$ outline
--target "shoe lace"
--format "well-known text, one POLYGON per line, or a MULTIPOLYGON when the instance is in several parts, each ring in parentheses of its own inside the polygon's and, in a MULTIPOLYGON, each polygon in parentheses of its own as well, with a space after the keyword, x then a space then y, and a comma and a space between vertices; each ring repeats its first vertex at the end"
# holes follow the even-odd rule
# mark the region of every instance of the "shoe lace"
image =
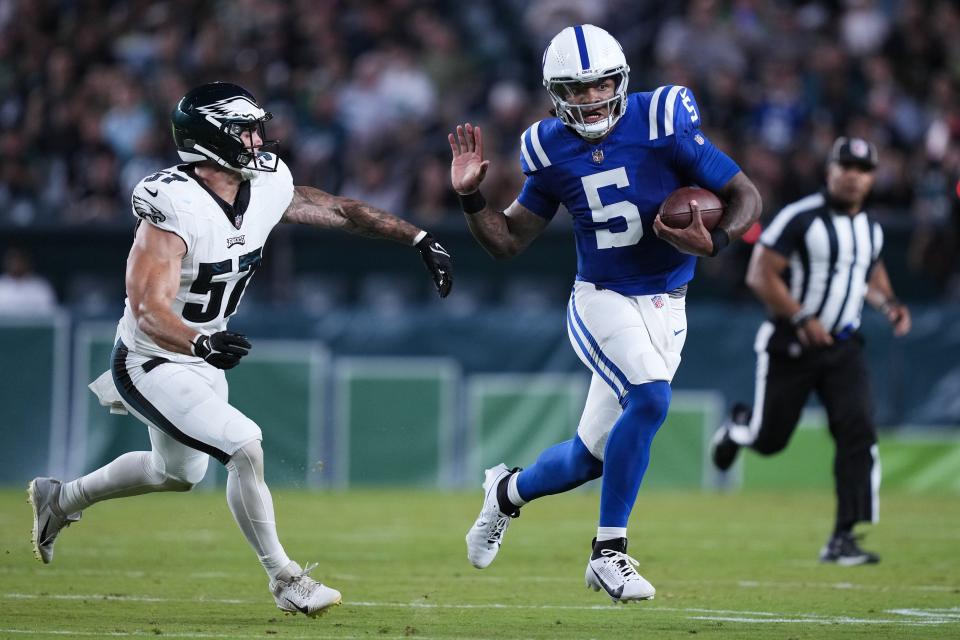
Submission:
POLYGON ((305 598, 309 597, 311 593, 315 588, 318 583, 307 575, 319 565, 316 563, 306 565, 300 573, 292 576, 289 585, 299 595, 305 598))
POLYGON ((500 541, 509 522, 510 517, 503 515, 499 515, 492 529, 488 538, 488 542, 493 543, 500 541))
POLYGON ((610 549, 602 549, 601 555, 609 558, 616 568, 622 578, 626 581, 637 579, 639 575, 635 568, 639 566, 639 561, 625 553, 610 549))

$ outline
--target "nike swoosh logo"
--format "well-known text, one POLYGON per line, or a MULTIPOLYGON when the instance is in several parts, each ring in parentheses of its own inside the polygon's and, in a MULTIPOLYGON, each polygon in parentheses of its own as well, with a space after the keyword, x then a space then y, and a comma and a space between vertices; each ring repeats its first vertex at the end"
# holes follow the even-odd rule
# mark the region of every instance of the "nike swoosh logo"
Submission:
POLYGON ((44 526, 40 533, 39 533, 37 541, 38 545, 44 545, 47 541, 47 530, 49 523, 49 518, 44 524, 44 526))
POLYGON ((674 331, 674 334, 675 336, 681 334, 679 333, 683 333, 686 329, 682 329, 678 331, 674 331))
POLYGON ((431 247, 431 251, 435 253, 450 257, 450 254, 446 252, 443 248, 438 245, 435 247, 431 247))
POLYGON ((591 570, 604 589, 610 595, 618 599, 619 600, 622 595, 624 587, 623 585, 619 586, 616 590, 611 590, 607 584, 597 572, 596 570, 591 567, 591 570))
POLYGON ((158 190, 152 190, 148 189, 150 188, 144 187, 145 191, 151 195, 151 196, 156 197, 158 194, 158 190))
POLYGON ((299 605, 293 602, 288 598, 285 600, 295 609, 306 615, 309 611, 307 607, 299 605))

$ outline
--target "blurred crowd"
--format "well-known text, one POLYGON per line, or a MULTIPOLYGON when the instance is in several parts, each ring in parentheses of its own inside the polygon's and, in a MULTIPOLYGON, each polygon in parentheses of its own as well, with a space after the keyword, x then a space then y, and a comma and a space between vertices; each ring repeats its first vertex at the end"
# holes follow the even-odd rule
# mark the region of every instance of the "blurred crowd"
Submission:
POLYGON ((959 295, 957 181, 960 169, 960 5, 954 1, 872 0, 789 2, 695 0, 670 3, 644 0, 490 0, 465 3, 443 0, 0 0, 0 226, 129 225, 129 191, 145 174, 177 162, 167 118, 176 100, 194 84, 221 79, 247 86, 276 118, 268 126, 297 182, 359 198, 428 226, 460 214, 449 186, 447 133, 458 121, 482 124, 491 167, 484 189, 487 200, 505 207, 523 182, 518 163, 518 136, 531 122, 548 116, 549 100, 540 83, 540 58, 547 41, 566 25, 587 22, 604 27, 622 42, 631 68, 631 90, 646 91, 666 83, 691 86, 701 108, 706 134, 742 166, 762 191, 766 220, 783 204, 819 188, 829 143, 841 133, 866 137, 880 146, 881 160, 872 207, 891 226, 910 229, 910 263, 916 271, 959 295))

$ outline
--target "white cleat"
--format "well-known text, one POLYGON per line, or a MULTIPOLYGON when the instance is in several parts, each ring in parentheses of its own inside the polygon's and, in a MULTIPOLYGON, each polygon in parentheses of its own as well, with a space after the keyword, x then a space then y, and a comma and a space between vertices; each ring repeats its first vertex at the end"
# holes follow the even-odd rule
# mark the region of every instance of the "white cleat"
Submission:
POLYGON ((324 585, 309 577, 308 573, 317 567, 315 563, 303 569, 295 562, 291 562, 292 576, 287 580, 278 578, 269 582, 269 587, 274 597, 277 607, 285 612, 293 614, 302 613, 310 617, 316 617, 323 614, 330 607, 341 604, 342 597, 340 592, 324 585))
POLYGON ((31 481, 27 488, 28 500, 33 510, 32 544, 35 556, 45 564, 49 564, 53 558, 55 541, 61 530, 80 520, 82 512, 77 512, 70 514, 63 514, 58 505, 61 482, 53 478, 39 477, 31 481))
POLYGON ((485 471, 485 479, 483 484, 484 498, 483 506, 477 519, 466 535, 467 553, 468 559, 473 566, 479 569, 483 569, 490 565, 496 556, 502 543, 505 532, 513 516, 501 512, 497 497, 497 488, 501 480, 514 472, 502 463, 485 471))
POLYGON ((597 591, 604 589, 615 603, 625 603, 630 601, 653 600, 656 592, 654 587, 635 570, 639 562, 624 552, 611 549, 602 549, 600 557, 591 559, 588 563, 585 574, 585 579, 587 587, 597 591))

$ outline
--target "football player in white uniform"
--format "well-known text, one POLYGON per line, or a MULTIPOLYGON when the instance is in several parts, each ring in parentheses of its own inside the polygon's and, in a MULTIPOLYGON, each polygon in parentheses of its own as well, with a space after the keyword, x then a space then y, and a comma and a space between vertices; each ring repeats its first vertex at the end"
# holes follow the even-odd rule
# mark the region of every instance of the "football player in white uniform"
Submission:
POLYGON ((265 241, 277 222, 290 222, 341 230, 410 244, 420 252, 441 298, 448 294, 452 285, 450 256, 432 236, 410 224, 362 202, 335 196, 310 187, 294 186, 290 172, 277 155, 278 142, 265 140, 264 123, 271 118, 241 86, 214 82, 193 89, 180 100, 172 114, 174 138, 184 163, 151 175, 137 184, 132 197, 133 213, 140 218, 127 264, 125 313, 120 321, 110 370, 90 386, 104 404, 132 413, 147 425, 153 450, 127 453, 103 467, 71 482, 39 477, 29 483, 28 496, 34 511, 33 546, 38 559, 49 564, 58 532, 79 519, 82 511, 98 501, 159 491, 188 491, 203 479, 211 455, 228 470, 226 494, 230 509, 269 577, 269 587, 280 610, 312 616, 341 601, 341 593, 308 577, 313 567, 303 568, 288 557, 278 538, 271 495, 264 481, 261 428, 227 402, 228 388, 223 370, 236 366, 252 346, 245 336, 226 330, 229 317, 235 313, 245 289, 261 261, 265 241))

